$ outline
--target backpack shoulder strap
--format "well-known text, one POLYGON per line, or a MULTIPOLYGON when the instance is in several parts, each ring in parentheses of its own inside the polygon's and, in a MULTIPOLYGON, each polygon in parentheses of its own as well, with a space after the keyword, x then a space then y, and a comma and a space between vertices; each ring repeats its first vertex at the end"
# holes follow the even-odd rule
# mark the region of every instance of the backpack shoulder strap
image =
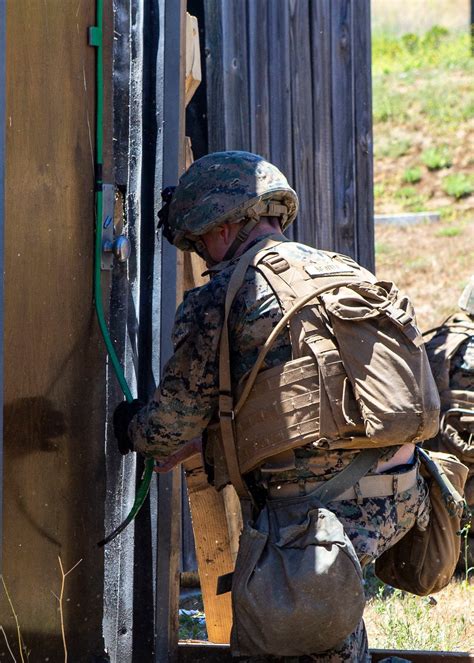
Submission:
POLYGON ((278 236, 271 236, 261 241, 242 255, 235 268, 228 285, 225 302, 224 320, 221 334, 219 356, 219 419, 222 436, 223 450, 226 460, 229 477, 239 497, 244 500, 248 500, 251 496, 243 480, 240 470, 235 442, 234 419, 235 415, 234 410, 230 364, 229 334, 228 321, 232 305, 236 295, 243 283, 247 269, 259 253, 277 245, 283 240, 278 236))

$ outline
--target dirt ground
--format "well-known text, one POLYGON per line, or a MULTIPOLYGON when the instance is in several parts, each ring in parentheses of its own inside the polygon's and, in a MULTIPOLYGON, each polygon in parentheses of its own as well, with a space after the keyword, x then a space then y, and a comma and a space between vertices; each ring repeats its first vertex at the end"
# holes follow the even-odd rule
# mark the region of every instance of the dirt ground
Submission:
POLYGON ((399 288, 408 294, 414 303, 419 326, 424 331, 438 324, 456 309, 458 299, 464 286, 474 271, 474 214, 473 217, 456 226, 456 233, 451 235, 445 230, 452 227, 436 223, 424 224, 408 227, 376 227, 376 270, 378 278, 393 280, 399 288))

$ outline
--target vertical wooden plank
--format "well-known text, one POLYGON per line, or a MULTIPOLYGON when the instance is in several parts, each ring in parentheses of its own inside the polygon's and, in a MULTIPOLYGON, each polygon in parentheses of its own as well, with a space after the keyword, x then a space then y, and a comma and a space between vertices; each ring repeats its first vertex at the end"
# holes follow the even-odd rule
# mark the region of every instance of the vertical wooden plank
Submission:
POLYGON ((334 248, 334 213, 333 204, 334 190, 333 167, 333 144, 332 140, 333 130, 332 102, 331 23, 331 0, 320 0, 311 3, 311 15, 312 77, 313 99, 314 155, 314 204, 315 242, 318 247, 328 250, 334 248))
MULTIPOLYGON (((0 273, 4 274, 4 232, 5 228, 4 221, 4 188, 5 166, 5 112, 6 80, 5 73, 6 33, 6 11, 5 0, 0 0, 0 273)), ((2 537, 3 529, 3 385, 3 361, 4 307, 4 286, 3 279, 0 279, 0 483, 1 487, 0 500, 0 537, 2 537)), ((3 573, 2 566, 3 552, 0 546, 0 573, 3 573)))
POLYGON ((335 226, 334 249, 357 259, 357 251, 355 243, 355 185, 354 118, 353 66, 352 53, 352 19, 353 3, 349 0, 331 0, 331 20, 332 40, 331 47, 332 69, 332 100, 333 128, 332 137, 334 148, 333 170, 334 184, 334 218, 335 226))
POLYGON ((270 114, 278 111, 278 109, 270 109, 269 100, 269 70, 268 17, 269 8, 267 0, 249 0, 248 5, 248 58, 249 68, 250 134, 250 150, 270 160, 270 128, 269 124, 270 114))
POLYGON ((204 0, 205 20, 205 39, 207 102, 208 132, 208 152, 214 152, 226 149, 226 124, 224 108, 223 57, 223 41, 222 8, 221 0, 204 0))
POLYGON ((294 184, 300 200, 300 208, 298 216, 298 222, 295 228, 295 238, 312 246, 315 242, 314 221, 313 114, 311 59, 309 32, 309 0, 290 0, 290 60, 293 140, 294 184))
POLYGON ((371 48, 370 0, 362 0, 357 3, 357 12, 353 12, 352 24, 353 40, 354 93, 355 105, 355 122, 356 196, 357 260, 369 270, 375 271, 374 232, 373 168, 372 107, 371 48))
POLYGON ((220 0, 222 8, 223 78, 224 112, 225 124, 225 149, 232 150, 248 150, 250 145, 250 117, 248 70, 247 21, 247 2, 231 0, 220 0))
MULTIPOLYGON (((270 159, 286 176, 291 185, 295 186, 293 167, 292 129, 290 67, 289 10, 289 2, 285 0, 265 0, 268 5, 268 36, 270 113, 268 119, 270 131, 270 159)), ((289 237, 293 239, 294 224, 287 233, 289 237)))
MULTIPOLYGON (((159 476, 158 487, 158 538, 156 584, 156 622, 155 661, 161 663, 174 663, 177 659, 179 586, 179 574, 181 527, 181 472, 179 467, 173 471, 159 476)), ((160 185, 176 184, 184 166, 184 129, 185 107, 184 100, 185 56, 185 0, 165 0, 161 7, 164 12, 163 88, 162 107, 163 126, 161 164, 157 156, 156 176, 161 178, 160 185)), ((161 283, 156 283, 161 293, 161 314, 160 319, 161 351, 160 362, 162 368, 172 352, 171 332, 176 306, 177 261, 175 248, 164 241, 161 245, 161 283)))
MULTIPOLYGON (((2 572, 20 620, 23 639, 36 659, 64 660, 57 601, 51 594, 60 588, 59 554, 66 570, 84 558, 67 580, 64 614, 70 660, 86 663, 103 652, 102 624, 103 554, 94 544, 103 537, 105 492, 105 354, 92 309, 94 202, 94 50, 87 45, 87 29, 95 23, 95 3, 62 3, 60 12, 54 0, 24 3, 12 1, 2 5, 2 48, 6 46, 6 98, 2 79, 0 101, 7 122, 0 121, 0 132, 6 131, 5 211, 4 388, 4 524, 2 572)), ((11 642, 16 641, 16 629, 6 600, 0 604, 0 621, 11 642)), ((4 641, 0 643, 0 658, 11 658, 4 641)))

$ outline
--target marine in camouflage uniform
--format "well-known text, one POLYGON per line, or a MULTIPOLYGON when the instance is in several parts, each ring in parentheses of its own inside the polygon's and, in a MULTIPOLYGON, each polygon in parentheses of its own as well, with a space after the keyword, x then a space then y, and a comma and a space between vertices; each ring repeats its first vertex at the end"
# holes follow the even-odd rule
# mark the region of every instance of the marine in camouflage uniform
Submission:
MULTIPOLYGON (((134 449, 147 456, 163 459, 168 457, 194 438, 204 437, 209 424, 217 420, 219 389, 219 341, 224 318, 224 302, 228 284, 239 258, 231 258, 224 267, 212 273, 210 281, 205 285, 187 292, 177 311, 173 332, 174 353, 167 365, 153 400, 136 414, 128 429, 134 449)), ((249 218, 256 208, 255 223, 266 210, 260 203, 270 197, 285 204, 290 215, 279 218, 282 228, 289 224, 296 213, 296 196, 278 170, 257 156, 237 151, 206 156, 194 163, 181 180, 177 190, 185 193, 171 198, 170 212, 175 220, 173 243, 183 249, 196 250, 212 265, 199 237, 214 225, 249 218), (250 194, 242 185, 242 170, 249 167, 257 171, 255 191, 250 194), (216 171, 223 178, 206 197, 193 184, 196 180, 205 191, 208 180, 216 179, 216 171), (230 205, 231 215, 225 215, 233 198, 243 205, 230 205), (188 190, 196 199, 186 199, 188 190)), ((394 496, 332 502, 329 507, 341 520, 363 565, 376 558, 403 536, 417 522, 422 529, 428 522, 428 504, 425 486, 421 478, 417 486, 394 496)), ((254 364, 261 347, 283 315, 275 294, 261 273, 250 267, 232 306, 229 322, 233 389, 254 364)), ((309 478, 329 479, 349 464, 359 451, 328 451, 309 446, 294 449, 294 466, 283 472, 270 474, 256 470, 248 481, 264 490, 269 486, 303 482, 309 478)), ((323 662, 369 661, 365 629, 362 621, 355 631, 335 650, 309 657, 251 659, 281 661, 312 660, 323 662)), ((291 359, 290 335, 286 332, 280 335, 266 358, 264 368, 271 368, 291 359)), ((286 248, 296 259, 309 252, 314 260, 318 260, 318 251, 302 244, 289 243, 286 248)), ((390 447, 385 450, 378 464, 388 462, 401 447, 390 447)), ((256 239, 244 245, 245 252, 266 236, 261 234, 256 239)), ((389 472, 408 470, 412 467, 399 467, 389 472)))
POLYGON ((472 276, 459 300, 459 311, 450 316, 434 332, 426 345, 428 355, 441 398, 441 415, 440 430, 437 436, 423 444, 426 448, 453 454, 470 469, 465 488, 465 498, 471 513, 471 520, 469 536, 470 565, 474 564, 474 276, 472 276))

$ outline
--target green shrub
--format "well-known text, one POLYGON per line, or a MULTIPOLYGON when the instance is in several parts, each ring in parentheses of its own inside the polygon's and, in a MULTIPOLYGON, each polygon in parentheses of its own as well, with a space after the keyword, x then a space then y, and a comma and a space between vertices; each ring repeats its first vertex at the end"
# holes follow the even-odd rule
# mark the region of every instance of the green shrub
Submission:
POLYGON ((435 147, 425 150, 421 155, 422 161, 430 171, 448 168, 452 165, 452 159, 446 147, 435 147))
POLYGON ((423 45, 432 48, 438 49, 443 41, 447 38, 449 34, 449 30, 443 27, 438 25, 434 25, 431 29, 427 31, 423 38, 423 45))
POLYGON ((409 168, 405 170, 402 177, 402 181, 405 183, 412 184, 418 183, 422 178, 422 173, 420 167, 412 167, 414 168, 409 168))
POLYGON ((440 230, 435 233, 436 237, 455 237, 461 234, 463 232, 462 231, 459 227, 455 226, 447 226, 440 229, 440 230))
POLYGON ((454 173, 447 176, 443 179, 442 185, 443 191, 454 198, 459 199, 468 196, 474 192, 474 174, 454 173))
POLYGON ((414 33, 405 33, 401 38, 403 44, 408 52, 413 53, 417 50, 420 44, 420 39, 418 35, 414 33))

